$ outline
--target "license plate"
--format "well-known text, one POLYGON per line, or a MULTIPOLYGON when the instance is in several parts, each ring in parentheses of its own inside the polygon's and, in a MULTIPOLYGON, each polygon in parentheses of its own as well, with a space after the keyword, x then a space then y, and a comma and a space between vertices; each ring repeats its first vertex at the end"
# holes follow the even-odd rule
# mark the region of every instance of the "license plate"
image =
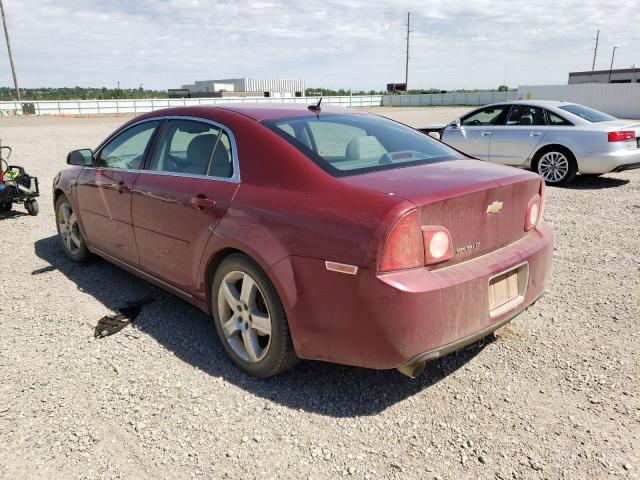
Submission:
POLYGON ((512 309, 523 301, 526 291, 528 279, 528 263, 526 263, 491 277, 488 290, 489 309, 490 317, 495 317, 504 313, 512 309))

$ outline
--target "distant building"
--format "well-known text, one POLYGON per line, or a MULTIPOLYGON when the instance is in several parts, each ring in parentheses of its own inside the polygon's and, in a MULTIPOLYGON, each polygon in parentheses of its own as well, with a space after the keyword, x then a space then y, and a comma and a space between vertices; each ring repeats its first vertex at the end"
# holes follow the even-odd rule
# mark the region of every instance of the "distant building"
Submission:
POLYGON ((253 78, 239 78, 237 79, 228 79, 197 81, 193 84, 182 85, 181 89, 168 89, 169 97, 174 98, 230 97, 241 97, 254 96, 284 98, 300 97, 304 96, 305 88, 304 80, 261 79, 253 78))
POLYGON ((570 72, 568 83, 573 84, 598 83, 640 83, 640 68, 630 68, 628 69, 600 70, 596 71, 570 72))

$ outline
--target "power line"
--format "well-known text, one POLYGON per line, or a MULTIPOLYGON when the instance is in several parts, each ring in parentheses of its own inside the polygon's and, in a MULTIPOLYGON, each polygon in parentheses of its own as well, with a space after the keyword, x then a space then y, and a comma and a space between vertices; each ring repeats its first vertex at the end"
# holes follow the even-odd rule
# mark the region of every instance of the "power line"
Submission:
POLYGON ((17 79, 15 67, 12 53, 7 25, 4 8, 2 0, 0 0, 0 7, 7 47, 14 83, 16 94, 17 100, 21 102, 21 97, 17 79))

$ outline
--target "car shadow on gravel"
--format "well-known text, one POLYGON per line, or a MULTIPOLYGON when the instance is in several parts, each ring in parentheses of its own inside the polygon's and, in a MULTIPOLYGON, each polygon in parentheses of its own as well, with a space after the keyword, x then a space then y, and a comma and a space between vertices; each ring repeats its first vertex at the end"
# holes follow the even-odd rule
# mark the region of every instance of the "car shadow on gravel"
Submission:
MULTIPOLYGON (((36 255, 67 277, 81 291, 93 297, 114 312, 129 302, 151 297, 155 300, 144 307, 135 322, 130 327, 151 336, 175 356, 214 377, 218 377, 260 397, 288 407, 334 417, 350 417, 376 414, 397 403, 430 387, 468 363, 483 347, 477 345, 447 356, 428 365, 424 373, 416 379, 406 377, 395 370, 379 371, 315 361, 302 361, 291 370, 266 380, 257 379, 244 374, 232 364, 219 343, 210 318, 199 310, 143 280, 107 262, 97 258, 85 264, 76 264, 70 261, 61 250, 55 235, 35 242, 36 255)), ((496 337, 488 336, 484 345, 491 343, 496 337)), ((93 334, 90 327, 86 334, 93 334)))
POLYGON ((561 187, 567 189, 581 190, 602 189, 619 187, 629 183, 629 179, 623 179, 603 176, 585 175, 578 175, 568 184, 561 187))

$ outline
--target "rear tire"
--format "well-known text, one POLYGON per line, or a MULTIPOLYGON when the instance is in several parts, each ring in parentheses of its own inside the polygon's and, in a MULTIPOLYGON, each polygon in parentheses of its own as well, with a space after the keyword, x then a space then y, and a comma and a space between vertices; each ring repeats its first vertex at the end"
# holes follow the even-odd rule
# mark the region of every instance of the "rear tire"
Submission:
POLYGON ((574 155, 566 148, 559 146, 555 146, 542 149, 537 153, 532 163, 532 170, 538 173, 545 181, 547 185, 565 185, 574 179, 577 173, 577 163, 574 155))
POLYGON ((284 308, 274 286, 263 270, 247 256, 240 254, 233 254, 223 260, 214 275, 211 287, 210 304, 215 327, 220 341, 227 354, 240 369, 253 376, 260 378, 270 377, 290 368, 298 361, 294 348, 284 308))
POLYGON ((63 193, 58 198, 55 203, 55 209, 56 223, 58 234, 58 240, 59 244, 65 253, 72 261, 80 263, 88 260, 90 256, 86 243, 79 228, 77 218, 69 201, 63 193))
POLYGON ((7 212, 11 211, 12 207, 12 202, 3 202, 5 203, 0 203, 0 211, 3 212, 7 212))

